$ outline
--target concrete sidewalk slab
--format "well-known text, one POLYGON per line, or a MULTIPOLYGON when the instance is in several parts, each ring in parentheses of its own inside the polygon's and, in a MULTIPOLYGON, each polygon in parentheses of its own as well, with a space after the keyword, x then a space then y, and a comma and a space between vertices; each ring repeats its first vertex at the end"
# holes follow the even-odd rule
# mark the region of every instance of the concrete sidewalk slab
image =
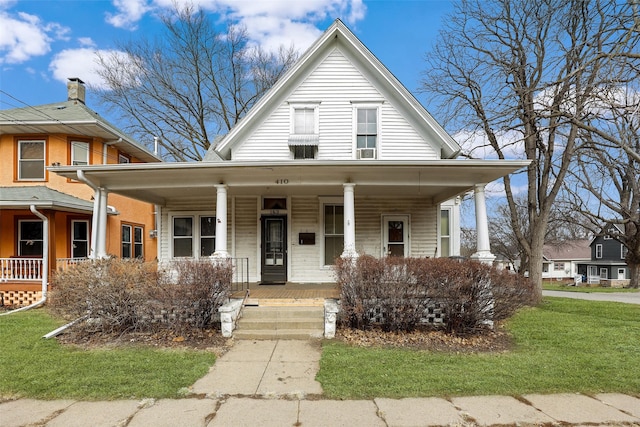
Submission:
POLYGON ((608 405, 621 410, 627 413, 640 419, 640 399, 635 397, 623 394, 615 393, 606 393, 602 394, 598 394, 594 397, 597 399, 608 405))
POLYGON ((267 400, 247 398, 230 398, 224 401, 207 427, 227 427, 231 426, 238 427, 278 427, 298 425, 298 408, 299 402, 296 400, 267 400))
POLYGON ((184 427, 205 426, 209 420, 215 416, 218 401, 210 399, 186 399, 176 400, 165 399, 159 400, 137 412, 126 427, 184 427))
POLYGON ((263 396, 271 398, 283 396, 300 398, 310 394, 322 394, 321 384, 314 380, 320 365, 321 350, 319 342, 286 340, 244 340, 236 342, 231 350, 218 359, 207 375, 197 381, 190 389, 193 394, 203 394, 210 397, 237 396, 263 396))
POLYGON ((326 400, 312 401, 304 400, 300 401, 299 412, 299 422, 301 426, 308 427, 324 427, 328 426, 337 427, 343 426, 347 427, 366 426, 368 427, 385 426, 385 422, 377 416, 377 409, 373 401, 353 400, 342 401, 326 400))
POLYGON ((571 424, 639 423, 640 419, 626 414, 619 410, 588 396, 577 394, 565 394, 543 395, 534 394, 522 396, 536 408, 558 421, 571 424))
POLYGON ((462 425, 465 421, 453 404, 445 399, 437 398, 409 398, 399 399, 377 398, 374 401, 378 409, 379 416, 384 420, 389 427, 408 427, 431 426, 446 426, 462 425))
POLYGON ((76 402, 72 400, 67 400, 45 401, 30 399, 18 399, 20 400, 8 401, 0 404, 0 427, 18 427, 28 425, 40 425, 49 420, 76 402))
POLYGON ((257 395, 270 396, 287 396, 301 398, 309 394, 322 394, 322 386, 314 379, 320 367, 318 362, 270 362, 266 369, 257 391, 257 395))
POLYGON ((62 413, 54 418, 45 425, 48 427, 84 427, 88 426, 97 427, 111 427, 119 425, 124 425, 138 410, 141 402, 133 400, 122 400, 120 401, 94 402, 77 402, 70 406, 62 413))
POLYGON ((516 424, 522 423, 535 425, 553 423, 553 419, 533 407, 522 402, 512 397, 506 396, 472 396, 470 397, 457 397, 451 399, 452 403, 476 423, 481 426, 516 424))

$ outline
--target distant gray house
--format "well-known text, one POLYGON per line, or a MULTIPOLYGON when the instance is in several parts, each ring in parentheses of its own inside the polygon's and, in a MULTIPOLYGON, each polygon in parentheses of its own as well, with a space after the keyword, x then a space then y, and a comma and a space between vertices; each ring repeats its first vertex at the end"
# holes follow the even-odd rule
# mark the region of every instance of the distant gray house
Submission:
POLYGON ((630 271, 625 260, 627 250, 624 245, 614 238, 615 235, 624 232, 618 225, 611 225, 606 228, 604 233, 592 239, 590 243, 590 260, 584 263, 579 263, 579 272, 585 276, 589 284, 597 284, 614 287, 621 287, 629 284, 630 278, 630 271))

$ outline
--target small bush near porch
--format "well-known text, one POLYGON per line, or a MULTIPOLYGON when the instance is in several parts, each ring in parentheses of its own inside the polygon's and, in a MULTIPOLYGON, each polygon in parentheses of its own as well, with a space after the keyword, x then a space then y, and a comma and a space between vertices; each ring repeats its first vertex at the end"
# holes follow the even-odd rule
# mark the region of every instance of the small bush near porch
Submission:
POLYGON ((379 327, 384 331, 409 331, 427 325, 444 327, 448 333, 466 334, 485 330, 488 323, 508 318, 521 307, 537 303, 533 284, 526 278, 473 261, 461 261, 445 258, 406 258, 394 257, 376 258, 364 255, 355 259, 338 259, 336 270, 342 307, 341 323, 349 327, 360 329, 379 327))
POLYGON ((229 299, 232 274, 231 263, 188 260, 174 261, 167 270, 158 270, 157 265, 145 263, 139 260, 118 259, 112 258, 78 264, 56 274, 53 280, 53 289, 50 300, 51 307, 58 314, 70 319, 86 316, 91 320, 81 324, 83 328, 98 332, 111 333, 138 331, 153 332, 162 329, 170 329, 177 332, 192 328, 205 328, 214 326, 218 308, 229 299))

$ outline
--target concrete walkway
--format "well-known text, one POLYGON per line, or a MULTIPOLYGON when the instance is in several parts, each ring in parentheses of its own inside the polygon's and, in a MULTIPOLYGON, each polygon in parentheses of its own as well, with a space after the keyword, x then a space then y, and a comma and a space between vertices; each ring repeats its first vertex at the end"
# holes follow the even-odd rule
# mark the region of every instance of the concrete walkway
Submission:
POLYGON ((220 358, 210 372, 191 387, 192 397, 178 400, 131 400, 104 402, 80 402, 68 400, 46 401, 22 399, 0 403, 0 427, 35 426, 58 427, 148 427, 152 427, 291 426, 450 426, 535 425, 554 426, 581 425, 640 426, 640 397, 619 394, 600 394, 593 396, 574 394, 469 397, 354 400, 340 401, 323 399, 321 386, 315 379, 320 358, 320 343, 312 341, 281 341, 238 341, 230 351, 220 358))

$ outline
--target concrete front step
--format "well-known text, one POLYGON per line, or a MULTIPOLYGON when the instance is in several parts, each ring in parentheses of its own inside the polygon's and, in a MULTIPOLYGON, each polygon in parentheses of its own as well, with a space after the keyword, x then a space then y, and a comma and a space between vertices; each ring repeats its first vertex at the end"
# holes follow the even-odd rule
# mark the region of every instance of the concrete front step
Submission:
POLYGON ((248 297, 245 302, 245 306, 276 307, 293 307, 297 306, 302 307, 323 307, 324 305, 325 298, 254 298, 248 297))
POLYGON ((238 339, 308 339, 312 337, 322 337, 324 333, 324 307, 311 307, 289 306, 285 307, 263 306, 245 306, 237 327, 233 334, 238 339))

